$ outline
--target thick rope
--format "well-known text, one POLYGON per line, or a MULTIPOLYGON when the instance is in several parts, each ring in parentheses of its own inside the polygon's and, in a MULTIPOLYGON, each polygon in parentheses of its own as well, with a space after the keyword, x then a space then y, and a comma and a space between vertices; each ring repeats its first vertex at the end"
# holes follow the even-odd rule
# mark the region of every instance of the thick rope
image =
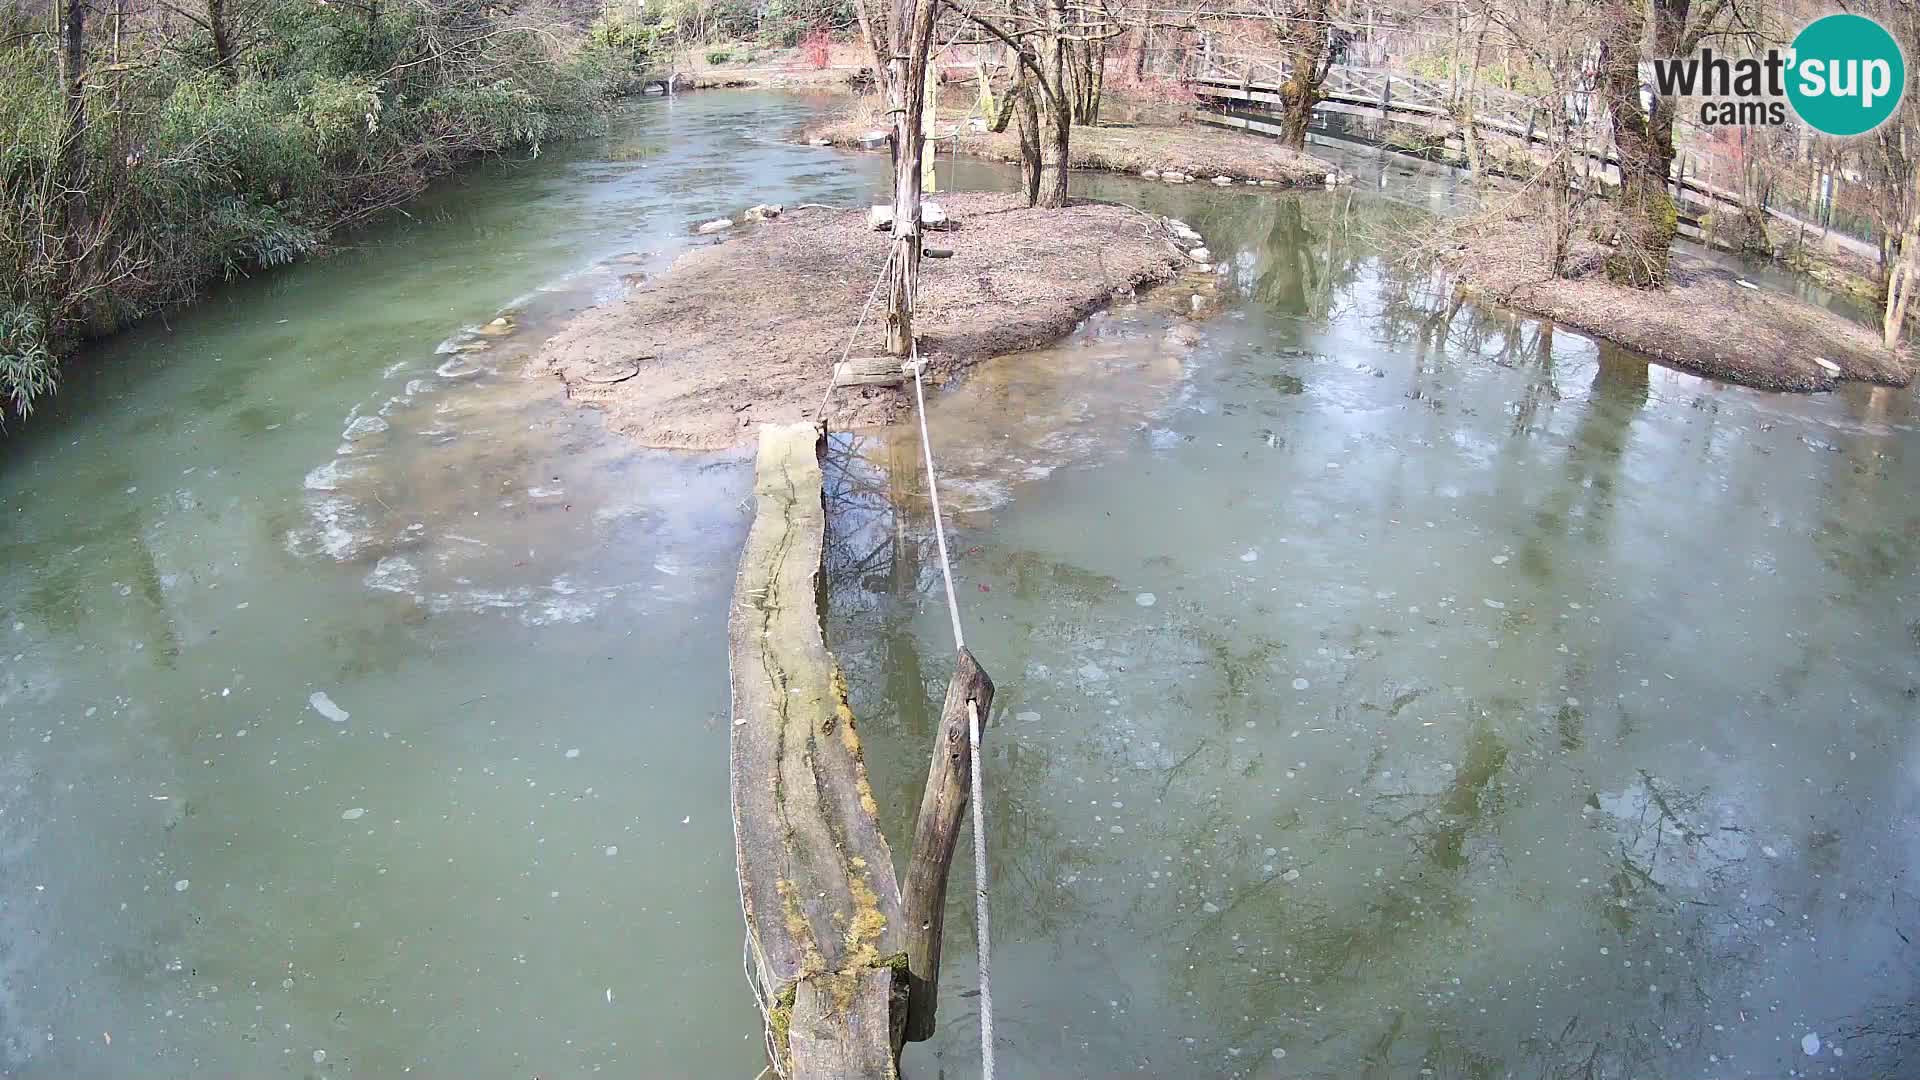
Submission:
MULTIPOLYGON (((976 901, 977 954, 980 997, 980 1035, 983 1079, 993 1080, 995 1073, 992 997, 990 987, 990 952, 989 897, 984 808, 984 788, 980 744, 981 721, 976 700, 968 699, 970 770, 976 901)), ((953 581, 937 487, 937 479, 927 423, 922 377, 916 342, 911 348, 909 364, 914 378, 917 411, 939 555, 956 650, 964 647, 963 631, 953 581)))

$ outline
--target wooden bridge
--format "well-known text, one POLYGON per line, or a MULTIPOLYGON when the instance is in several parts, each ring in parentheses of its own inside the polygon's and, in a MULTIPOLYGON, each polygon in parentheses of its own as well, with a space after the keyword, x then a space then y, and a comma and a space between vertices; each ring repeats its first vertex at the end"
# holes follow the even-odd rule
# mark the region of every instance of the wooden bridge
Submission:
MULTIPOLYGON (((1337 64, 1330 67, 1314 109, 1323 119, 1334 114, 1414 126, 1449 141, 1461 137, 1453 103, 1458 90, 1448 81, 1394 73, 1381 69, 1337 64)), ((1258 112, 1284 105, 1281 89, 1290 75, 1285 65, 1266 59, 1209 54, 1201 57, 1187 81, 1215 112, 1201 116, 1208 123, 1266 134, 1279 134, 1279 126, 1224 111, 1235 104, 1258 112)), ((1553 137, 1543 126, 1549 120, 1538 99, 1494 87, 1474 90, 1473 123, 1478 133, 1544 162, 1552 151, 1553 137)), ((1603 185, 1618 187, 1619 169, 1603 113, 1590 92, 1580 92, 1569 103, 1579 125, 1570 138, 1586 161, 1576 171, 1603 185)), ((1670 183, 1684 223, 1698 228, 1703 217, 1717 210, 1743 211, 1745 203, 1740 193, 1716 186, 1684 171, 1685 155, 1677 157, 1670 183)), ((1852 237, 1829 233, 1831 241, 1866 258, 1878 258, 1878 247, 1852 237)), ((1822 232, 1820 226, 1769 206, 1764 212, 1786 225, 1809 232, 1822 232)))

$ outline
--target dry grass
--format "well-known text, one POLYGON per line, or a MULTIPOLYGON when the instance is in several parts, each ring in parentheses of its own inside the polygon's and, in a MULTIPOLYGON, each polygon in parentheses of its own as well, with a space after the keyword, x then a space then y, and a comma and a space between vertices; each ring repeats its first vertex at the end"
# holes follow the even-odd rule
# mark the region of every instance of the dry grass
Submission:
POLYGON ((1673 252, 1669 286, 1658 290, 1638 290, 1612 284, 1601 273, 1604 249, 1589 241, 1576 242, 1569 258, 1568 278, 1554 279, 1545 272, 1546 233, 1535 222, 1494 221, 1460 233, 1442 256, 1460 282, 1474 293, 1647 354, 1661 363, 1733 382, 1770 390, 1809 391, 1831 389, 1841 378, 1905 387, 1913 376, 1911 357, 1886 349, 1875 332, 1816 305, 1775 291, 1740 287, 1736 275, 1684 251, 1673 252), (1820 367, 1817 356, 1840 366, 1837 377, 1820 367))
MULTIPOLYGON (((886 257, 889 235, 868 229, 865 210, 798 210, 682 256, 666 274, 622 299, 583 313, 547 343, 532 365, 536 374, 558 374, 573 398, 607 409, 611 426, 651 447, 718 448, 742 442, 758 423, 815 419, 837 362, 886 257)), ((1172 278, 1185 262, 1168 243, 1160 220, 1114 204, 1079 203, 1060 210, 1028 210, 1006 195, 949 195, 939 200, 960 225, 954 231, 931 234, 929 245, 952 249, 953 258, 924 261, 916 327, 922 352, 937 380, 989 357, 1050 344, 1118 295, 1172 278)), ((911 394, 878 386, 836 390, 828 415, 838 427, 887 423, 906 408, 911 394)), ((879 354, 883 297, 864 328, 855 357, 879 354)))

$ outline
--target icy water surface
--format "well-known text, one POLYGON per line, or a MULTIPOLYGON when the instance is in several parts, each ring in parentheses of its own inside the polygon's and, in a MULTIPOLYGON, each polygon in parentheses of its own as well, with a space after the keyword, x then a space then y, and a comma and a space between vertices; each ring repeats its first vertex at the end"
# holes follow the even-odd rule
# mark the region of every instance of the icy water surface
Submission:
POLYGON ((325 1076, 751 1076, 762 1064, 757 1018, 745 987, 726 789, 724 623, 751 478, 744 457, 636 453, 559 397, 555 384, 520 379, 519 360, 556 318, 665 263, 697 223, 759 201, 857 203, 880 165, 775 142, 816 107, 796 98, 734 94, 645 103, 617 121, 609 138, 474 172, 333 258, 223 291, 205 306, 126 335, 84 359, 46 411, 5 438, 0 493, 0 1075, 27 1078, 325 1076))
MULTIPOLYGON (((1564 331, 1464 304, 1380 259, 1401 247, 1407 207, 1447 201, 1446 179, 1350 156, 1357 191, 1235 196, 1109 178, 1097 191, 1187 218, 1228 263, 1221 317, 1191 323, 1153 301, 1094 321, 1064 345, 991 366, 932 406, 968 642, 998 680, 988 759, 996 1009, 1003 1075, 1444 1078, 1920 1076, 1917 992, 1920 620, 1915 604, 1915 422, 1908 392, 1863 388, 1813 398, 1764 395, 1658 369, 1564 331)), ((829 559, 832 644, 848 667, 891 835, 905 833, 953 653, 912 440, 872 434, 842 441, 830 472, 836 516, 829 559)), ((956 886, 940 1036, 908 1054, 909 1075, 972 1076, 977 1056, 969 889, 956 886)))

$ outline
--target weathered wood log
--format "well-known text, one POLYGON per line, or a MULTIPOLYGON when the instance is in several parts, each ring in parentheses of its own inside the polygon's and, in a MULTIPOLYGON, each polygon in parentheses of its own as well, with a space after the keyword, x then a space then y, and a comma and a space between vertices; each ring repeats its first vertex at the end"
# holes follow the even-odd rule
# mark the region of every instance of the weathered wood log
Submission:
POLYGON ((898 385, 903 382, 902 359, 897 357, 884 356, 880 357, 856 357, 834 364, 834 381, 839 385, 898 385))
POLYGON ((816 585, 821 566, 825 519, 819 463, 820 432, 808 424, 762 427, 756 470, 756 513, 743 553, 729 624, 732 707, 730 778, 740 887, 750 953, 782 1073, 791 1080, 893 1078, 904 1019, 902 919, 891 853, 880 829, 842 674, 825 646, 818 616, 816 585))
POLYGON ((944 917, 950 866, 969 803, 971 772, 968 702, 974 702, 984 728, 994 693, 993 683, 968 649, 961 647, 946 695, 913 840, 902 902, 906 941, 909 990, 905 1039, 923 1042, 934 1034, 944 917))

